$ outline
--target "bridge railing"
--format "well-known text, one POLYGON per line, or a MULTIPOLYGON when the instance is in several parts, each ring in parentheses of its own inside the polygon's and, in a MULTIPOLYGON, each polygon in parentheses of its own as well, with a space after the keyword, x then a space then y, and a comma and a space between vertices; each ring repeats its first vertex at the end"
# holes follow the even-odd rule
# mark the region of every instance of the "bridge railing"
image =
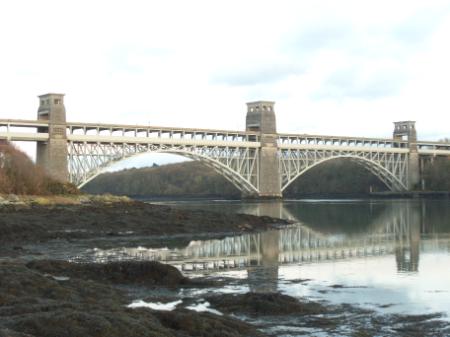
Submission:
POLYGON ((4 130, 10 128, 19 128, 23 127, 27 128, 48 127, 48 121, 30 120, 5 119, 0 119, 0 127, 4 130))
POLYGON ((190 140, 237 142, 259 142, 259 134, 252 132, 221 130, 202 129, 182 128, 173 128, 149 126, 115 125, 110 125, 75 123, 67 123, 67 131, 68 135, 76 136, 78 135, 82 136, 117 137, 154 138, 163 139, 176 139, 189 141, 190 140))
POLYGON ((305 145, 325 146, 348 147, 385 148, 408 148, 408 142, 406 141, 390 139, 378 138, 349 137, 314 135, 302 134, 278 134, 278 143, 280 147, 300 146, 305 145))
MULTIPOLYGON (((125 125, 90 123, 67 122, 67 135, 76 140, 78 136, 83 136, 78 140, 85 142, 90 140, 84 136, 100 137, 120 137, 181 140, 190 141, 211 141, 259 143, 261 138, 258 132, 186 128, 175 128, 140 125, 125 125)), ((382 138, 372 138, 300 134, 287 134, 278 134, 278 144, 280 148, 300 148, 312 146, 344 148, 389 149, 408 149, 408 142, 404 140, 398 140, 382 138)), ((48 136, 48 121, 39 120, 0 119, 0 138, 12 140, 41 141, 48 136)), ((418 141, 417 145, 420 154, 429 155, 439 155, 450 156, 450 142, 418 141)))
MULTIPOLYGON (((70 140, 77 141, 77 136, 81 136, 78 140, 84 142, 89 141, 101 141, 103 136, 105 138, 116 137, 138 138, 184 140, 187 141, 209 141, 236 142, 259 143, 260 139, 259 133, 242 131, 187 128, 176 128, 152 126, 134 125, 121 125, 109 124, 89 123, 67 122, 67 134, 70 140), (92 137, 99 137, 96 140, 92 137), (84 136, 93 136, 88 138, 84 136)), ((40 141, 44 133, 48 139, 48 121, 42 120, 26 120, 0 119, 0 135, 11 140, 33 140, 31 135, 36 134, 36 140, 40 141), (19 136, 15 137, 17 133, 29 134, 31 137, 24 138, 19 136)))
POLYGON ((423 141, 419 141, 417 144, 420 153, 427 154, 444 153, 442 154, 447 153, 447 155, 450 155, 450 143, 442 142, 423 141))

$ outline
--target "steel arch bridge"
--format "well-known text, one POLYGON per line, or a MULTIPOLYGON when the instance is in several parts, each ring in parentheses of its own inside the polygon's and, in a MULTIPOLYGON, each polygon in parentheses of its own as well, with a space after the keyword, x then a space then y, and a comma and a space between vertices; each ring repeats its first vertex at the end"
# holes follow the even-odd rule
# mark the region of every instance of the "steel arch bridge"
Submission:
POLYGON ((376 176, 392 191, 408 191, 408 158, 407 151, 403 152, 390 152, 389 150, 379 151, 354 149, 352 150, 332 150, 322 149, 310 150, 298 149, 293 151, 290 149, 282 149, 279 151, 281 174, 281 190, 283 191, 294 181, 300 176, 316 166, 331 160, 341 158, 346 158, 365 168, 376 176))
POLYGON ((0 139, 12 141, 26 141, 37 142, 37 161, 51 176, 62 181, 69 181, 80 187, 93 179, 114 163, 146 152, 157 152, 177 154, 199 161, 212 168, 230 181, 246 196, 277 198, 295 179, 321 163, 338 158, 346 158, 361 165, 378 177, 391 191, 405 191, 414 189, 420 180, 420 159, 438 156, 450 156, 450 143, 417 141, 414 121, 396 122, 393 139, 287 134, 279 134, 276 129, 274 102, 262 101, 248 103, 246 131, 160 127, 137 125, 78 123, 67 122, 62 93, 41 95, 37 120, 0 119, 0 139))
POLYGON ((204 144, 157 144, 150 142, 146 144, 136 144, 96 143, 89 143, 73 141, 68 143, 69 180, 80 188, 103 172, 114 163, 144 153, 165 153, 181 155, 190 159, 200 161, 226 178, 244 193, 250 195, 258 192, 258 150, 251 144, 229 144, 222 147, 204 144))
MULTIPOLYGON (((207 134, 197 130, 195 137, 201 136, 207 142, 198 144, 180 144, 176 141, 172 144, 161 144, 153 142, 150 137, 146 144, 138 143, 90 142, 80 141, 75 139, 68 142, 69 173, 70 181, 81 187, 103 172, 108 167, 121 160, 144 153, 168 153, 181 155, 191 159, 200 161, 225 177, 244 193, 249 195, 258 193, 259 189, 259 154, 257 142, 248 141, 249 138, 257 139, 257 135, 223 135, 223 139, 231 139, 220 147, 213 143, 220 137, 214 134, 213 139, 210 143, 207 134)), ((408 149, 377 148, 356 146, 351 149, 331 149, 326 146, 319 145, 314 148, 292 147, 285 147, 281 144, 277 153, 281 178, 281 191, 286 188, 296 179, 310 169, 326 161, 338 158, 348 158, 363 166, 382 180, 391 190, 400 191, 408 189, 407 160, 408 149)), ((174 134, 169 132, 168 138, 173 140, 174 134)), ((185 132, 179 139, 187 136, 185 132)))

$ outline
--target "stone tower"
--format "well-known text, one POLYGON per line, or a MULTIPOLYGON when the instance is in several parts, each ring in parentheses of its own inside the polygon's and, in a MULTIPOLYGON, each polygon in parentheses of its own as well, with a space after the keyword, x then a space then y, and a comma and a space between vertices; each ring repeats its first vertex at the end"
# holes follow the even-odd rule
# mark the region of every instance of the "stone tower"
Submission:
POLYGON ((408 189, 412 190, 416 188, 420 181, 420 176, 419 157, 417 143, 417 134, 415 126, 415 121, 402 121, 398 122, 394 122, 395 128, 394 127, 393 138, 396 140, 406 140, 408 143, 409 152, 408 167, 408 189))
POLYGON ((282 198, 279 170, 279 165, 276 123, 274 108, 274 102, 266 101, 247 102, 246 130, 259 132, 261 145, 259 161, 259 197, 264 198, 282 198))
POLYGON ((36 164, 43 168, 47 174, 58 181, 65 182, 69 180, 68 167, 68 152, 67 145, 66 122, 66 114, 64 104, 64 94, 49 93, 44 95, 39 96, 40 103, 38 110, 38 120, 49 120, 48 130, 39 130, 39 132, 48 132, 49 136, 48 141, 37 143, 36 164))

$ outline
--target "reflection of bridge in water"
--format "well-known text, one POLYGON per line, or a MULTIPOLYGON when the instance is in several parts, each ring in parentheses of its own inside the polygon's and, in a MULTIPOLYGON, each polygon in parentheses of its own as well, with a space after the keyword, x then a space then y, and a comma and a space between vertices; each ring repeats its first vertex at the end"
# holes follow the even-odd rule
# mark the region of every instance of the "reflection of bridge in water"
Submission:
POLYGON ((310 228, 299 220, 281 203, 266 203, 262 209, 260 204, 254 204, 254 211, 249 213, 282 217, 297 221, 298 223, 282 229, 253 234, 247 234, 216 240, 193 241, 186 247, 182 249, 154 249, 138 248, 102 251, 96 251, 96 258, 103 260, 114 258, 154 260, 169 263, 185 271, 232 269, 248 269, 250 278, 250 268, 259 266, 264 267, 259 271, 265 273, 270 272, 273 277, 277 275, 278 265, 283 264, 290 264, 316 262, 322 262, 345 259, 363 258, 391 254, 395 254, 398 270, 414 272, 418 270, 421 219, 420 210, 409 203, 388 205, 384 210, 369 226, 370 231, 355 235, 337 234, 326 235, 310 228))

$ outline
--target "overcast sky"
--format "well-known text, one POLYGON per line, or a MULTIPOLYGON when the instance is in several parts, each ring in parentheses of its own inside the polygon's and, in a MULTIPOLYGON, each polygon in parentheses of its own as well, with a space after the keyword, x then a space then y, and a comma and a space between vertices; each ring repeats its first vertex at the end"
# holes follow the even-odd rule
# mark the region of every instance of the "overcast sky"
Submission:
POLYGON ((391 137, 395 120, 416 120, 420 139, 438 139, 450 136, 450 1, 344 1, 262 1, 245 0, 209 1, 134 1, 83 1, 15 0, 0 2, 0 118, 35 119, 38 103, 37 95, 52 92, 64 92, 68 121, 131 123, 171 126, 236 129, 243 130, 245 125, 246 102, 260 99, 277 101, 275 107, 279 132, 385 137, 391 137))

